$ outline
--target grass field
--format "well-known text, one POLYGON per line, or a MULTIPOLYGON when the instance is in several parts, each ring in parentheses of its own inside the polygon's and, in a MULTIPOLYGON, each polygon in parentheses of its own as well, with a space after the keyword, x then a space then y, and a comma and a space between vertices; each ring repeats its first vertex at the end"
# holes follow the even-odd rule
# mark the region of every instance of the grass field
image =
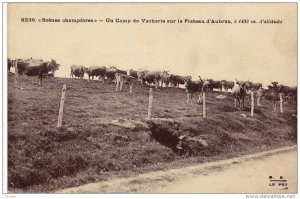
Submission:
POLYGON ((162 88, 154 89, 154 94, 152 116, 156 118, 169 118, 165 120, 146 120, 147 115, 149 86, 135 86, 132 93, 128 93, 130 87, 126 84, 123 92, 115 92, 115 84, 100 83, 60 78, 53 78, 45 79, 44 86, 38 86, 36 78, 21 76, 20 85, 15 86, 13 80, 14 76, 11 72, 8 76, 8 188, 10 192, 51 192, 58 189, 76 186, 86 183, 100 181, 120 177, 131 176, 150 171, 163 170, 233 157, 283 146, 293 145, 297 143, 297 104, 284 103, 284 114, 272 112, 272 103, 262 100, 263 107, 256 107, 254 118, 250 117, 250 103, 246 101, 245 109, 241 110, 234 107, 234 102, 229 93, 207 92, 207 118, 202 119, 202 105, 196 104, 196 96, 187 105, 185 89, 175 88, 162 88), (65 82, 67 88, 62 127, 56 128, 62 87, 65 82), (192 140, 186 143, 184 154, 178 151, 176 147, 179 135, 185 135, 192 140), (224 99, 214 98, 220 94, 228 96, 224 99), (207 144, 203 145, 201 141, 207 144))

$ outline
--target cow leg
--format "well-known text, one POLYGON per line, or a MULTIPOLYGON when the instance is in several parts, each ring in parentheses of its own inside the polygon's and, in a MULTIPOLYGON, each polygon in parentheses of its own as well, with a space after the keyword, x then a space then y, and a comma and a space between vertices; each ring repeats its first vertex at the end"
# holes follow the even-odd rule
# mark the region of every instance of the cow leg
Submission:
POLYGON ((116 82, 116 91, 118 91, 119 83, 118 79, 116 82))
POLYGON ((15 68, 15 79, 14 77, 15 81, 15 84, 19 84, 19 73, 17 63, 17 61, 13 61, 12 63, 15 68))
MULTIPOLYGON (((245 101, 243 96, 242 101, 242 108, 244 108, 244 101, 245 101)), ((250 99, 250 98, 249 97, 249 99, 250 99)))
POLYGON ((39 85, 42 85, 42 77, 39 77, 39 85))
POLYGON ((241 105, 240 100, 239 98, 235 98, 235 107, 237 107, 237 101, 238 103, 238 104, 239 109, 241 105))
POLYGON ((122 91, 123 83, 123 81, 120 81, 120 91, 122 91))
POLYGON ((128 92, 132 93, 132 89, 133 85, 131 83, 130 87, 130 91, 128 92))
POLYGON ((258 96, 257 99, 257 106, 262 106, 261 102, 260 104, 261 98, 261 96, 258 96))
POLYGON ((198 98, 198 103, 201 103, 202 102, 203 94, 204 93, 200 92, 198 98))
POLYGON ((19 82, 19 75, 20 74, 16 73, 15 78, 15 84, 17 84, 18 86, 19 82))
POLYGON ((187 103, 189 103, 190 95, 187 91, 187 103))
POLYGON ((155 80, 155 88, 158 88, 158 82, 159 81, 155 80))
POLYGON ((274 103, 273 101, 273 111, 276 112, 276 106, 277 106, 275 101, 274 103))

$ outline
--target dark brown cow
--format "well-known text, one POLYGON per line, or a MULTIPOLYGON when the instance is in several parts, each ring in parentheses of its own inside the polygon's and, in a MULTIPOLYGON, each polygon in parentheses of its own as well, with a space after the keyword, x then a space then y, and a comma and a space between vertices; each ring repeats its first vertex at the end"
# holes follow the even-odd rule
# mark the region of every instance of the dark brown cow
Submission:
POLYGON ((129 76, 131 76, 135 78, 138 78, 138 71, 136 70, 130 69, 129 72, 129 76))
POLYGON ((92 66, 86 69, 85 70, 85 71, 88 75, 88 79, 89 77, 88 81, 90 81, 90 78, 91 76, 93 81, 94 77, 94 76, 99 77, 98 82, 100 82, 100 79, 103 81, 106 74, 106 72, 107 68, 104 66, 92 66))
POLYGON ((175 75, 171 74, 168 78, 168 80, 172 87, 179 87, 179 85, 184 85, 186 80, 189 79, 193 78, 190 76, 185 76, 175 75))
POLYGON ((28 76, 38 76, 40 81, 39 82, 40 85, 42 85, 42 78, 43 78, 49 73, 50 73, 54 74, 56 70, 60 69, 59 68, 59 64, 57 64, 55 60, 52 59, 51 61, 47 62, 44 61, 40 59, 29 59, 25 60, 21 59, 17 59, 13 61, 13 65, 15 68, 16 73, 15 78, 15 83, 18 84, 19 84, 19 78, 22 74, 26 74, 28 76))
POLYGON ((200 78, 200 80, 194 81, 191 80, 191 78, 189 78, 185 80, 185 84, 187 95, 187 103, 189 103, 190 97, 191 99, 193 93, 198 93, 198 98, 197 102, 200 103, 202 100, 203 92, 208 88, 209 84, 209 82, 207 81, 205 81, 200 78))
POLYGON ((280 101, 280 97, 279 95, 280 93, 278 85, 278 82, 271 82, 272 85, 269 85, 267 91, 266 89, 265 97, 266 99, 271 101, 273 104, 273 109, 275 112, 277 108, 277 104, 278 105, 280 101))
POLYGON ((111 67, 107 69, 106 72, 106 76, 107 80, 112 81, 115 79, 115 74, 118 73, 122 74, 127 75, 127 71, 121 70, 120 70, 114 66, 109 66, 111 67))
POLYGON ((209 81, 210 85, 209 83, 209 88, 212 92, 213 90, 214 89, 218 89, 218 91, 221 91, 222 90, 222 86, 221 81, 216 81, 212 79, 208 79, 207 81, 209 81))
POLYGON ((288 101, 289 99, 293 99, 291 100, 295 99, 295 97, 297 94, 297 88, 296 86, 292 87, 283 85, 279 85, 278 88, 280 90, 278 91, 282 93, 285 100, 286 101, 288 101))
POLYGON ((11 67, 13 67, 13 64, 11 63, 13 63, 11 59, 7 59, 8 72, 10 72, 11 67))
POLYGON ((234 82, 233 81, 229 81, 223 80, 221 82, 222 87, 224 87, 225 91, 228 92, 228 89, 231 89, 231 91, 234 86, 234 82))

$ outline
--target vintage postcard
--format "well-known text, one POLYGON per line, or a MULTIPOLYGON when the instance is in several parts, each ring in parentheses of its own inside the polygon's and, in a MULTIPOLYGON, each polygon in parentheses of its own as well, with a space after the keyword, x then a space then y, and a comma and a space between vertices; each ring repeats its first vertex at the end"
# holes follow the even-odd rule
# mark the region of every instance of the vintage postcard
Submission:
POLYGON ((6 3, 7 31, 7 54, 4 58, 4 82, 7 86, 7 116, 4 120, 4 143, 5 152, 3 158, 5 175, 3 179, 4 193, 15 194, 42 193, 148 193, 247 194, 246 198, 269 198, 277 193, 287 198, 294 198, 298 192, 297 160, 297 25, 298 3, 6 3))

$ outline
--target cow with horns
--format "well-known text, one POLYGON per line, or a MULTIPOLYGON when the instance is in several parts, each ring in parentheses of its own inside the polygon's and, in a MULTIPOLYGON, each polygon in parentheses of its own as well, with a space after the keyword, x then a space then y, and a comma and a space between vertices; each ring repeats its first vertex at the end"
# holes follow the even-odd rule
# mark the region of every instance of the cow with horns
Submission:
POLYGON ((42 85, 42 79, 48 75, 46 74, 52 73, 53 75, 58 68, 59 68, 60 64, 57 64, 55 60, 51 59, 51 61, 44 61, 40 59, 33 59, 31 58, 26 60, 20 59, 13 60, 12 63, 13 67, 15 67, 15 74, 16 72, 15 79, 15 83, 18 84, 19 84, 19 78, 22 74, 26 74, 28 76, 36 76, 40 79, 39 84, 42 85))

